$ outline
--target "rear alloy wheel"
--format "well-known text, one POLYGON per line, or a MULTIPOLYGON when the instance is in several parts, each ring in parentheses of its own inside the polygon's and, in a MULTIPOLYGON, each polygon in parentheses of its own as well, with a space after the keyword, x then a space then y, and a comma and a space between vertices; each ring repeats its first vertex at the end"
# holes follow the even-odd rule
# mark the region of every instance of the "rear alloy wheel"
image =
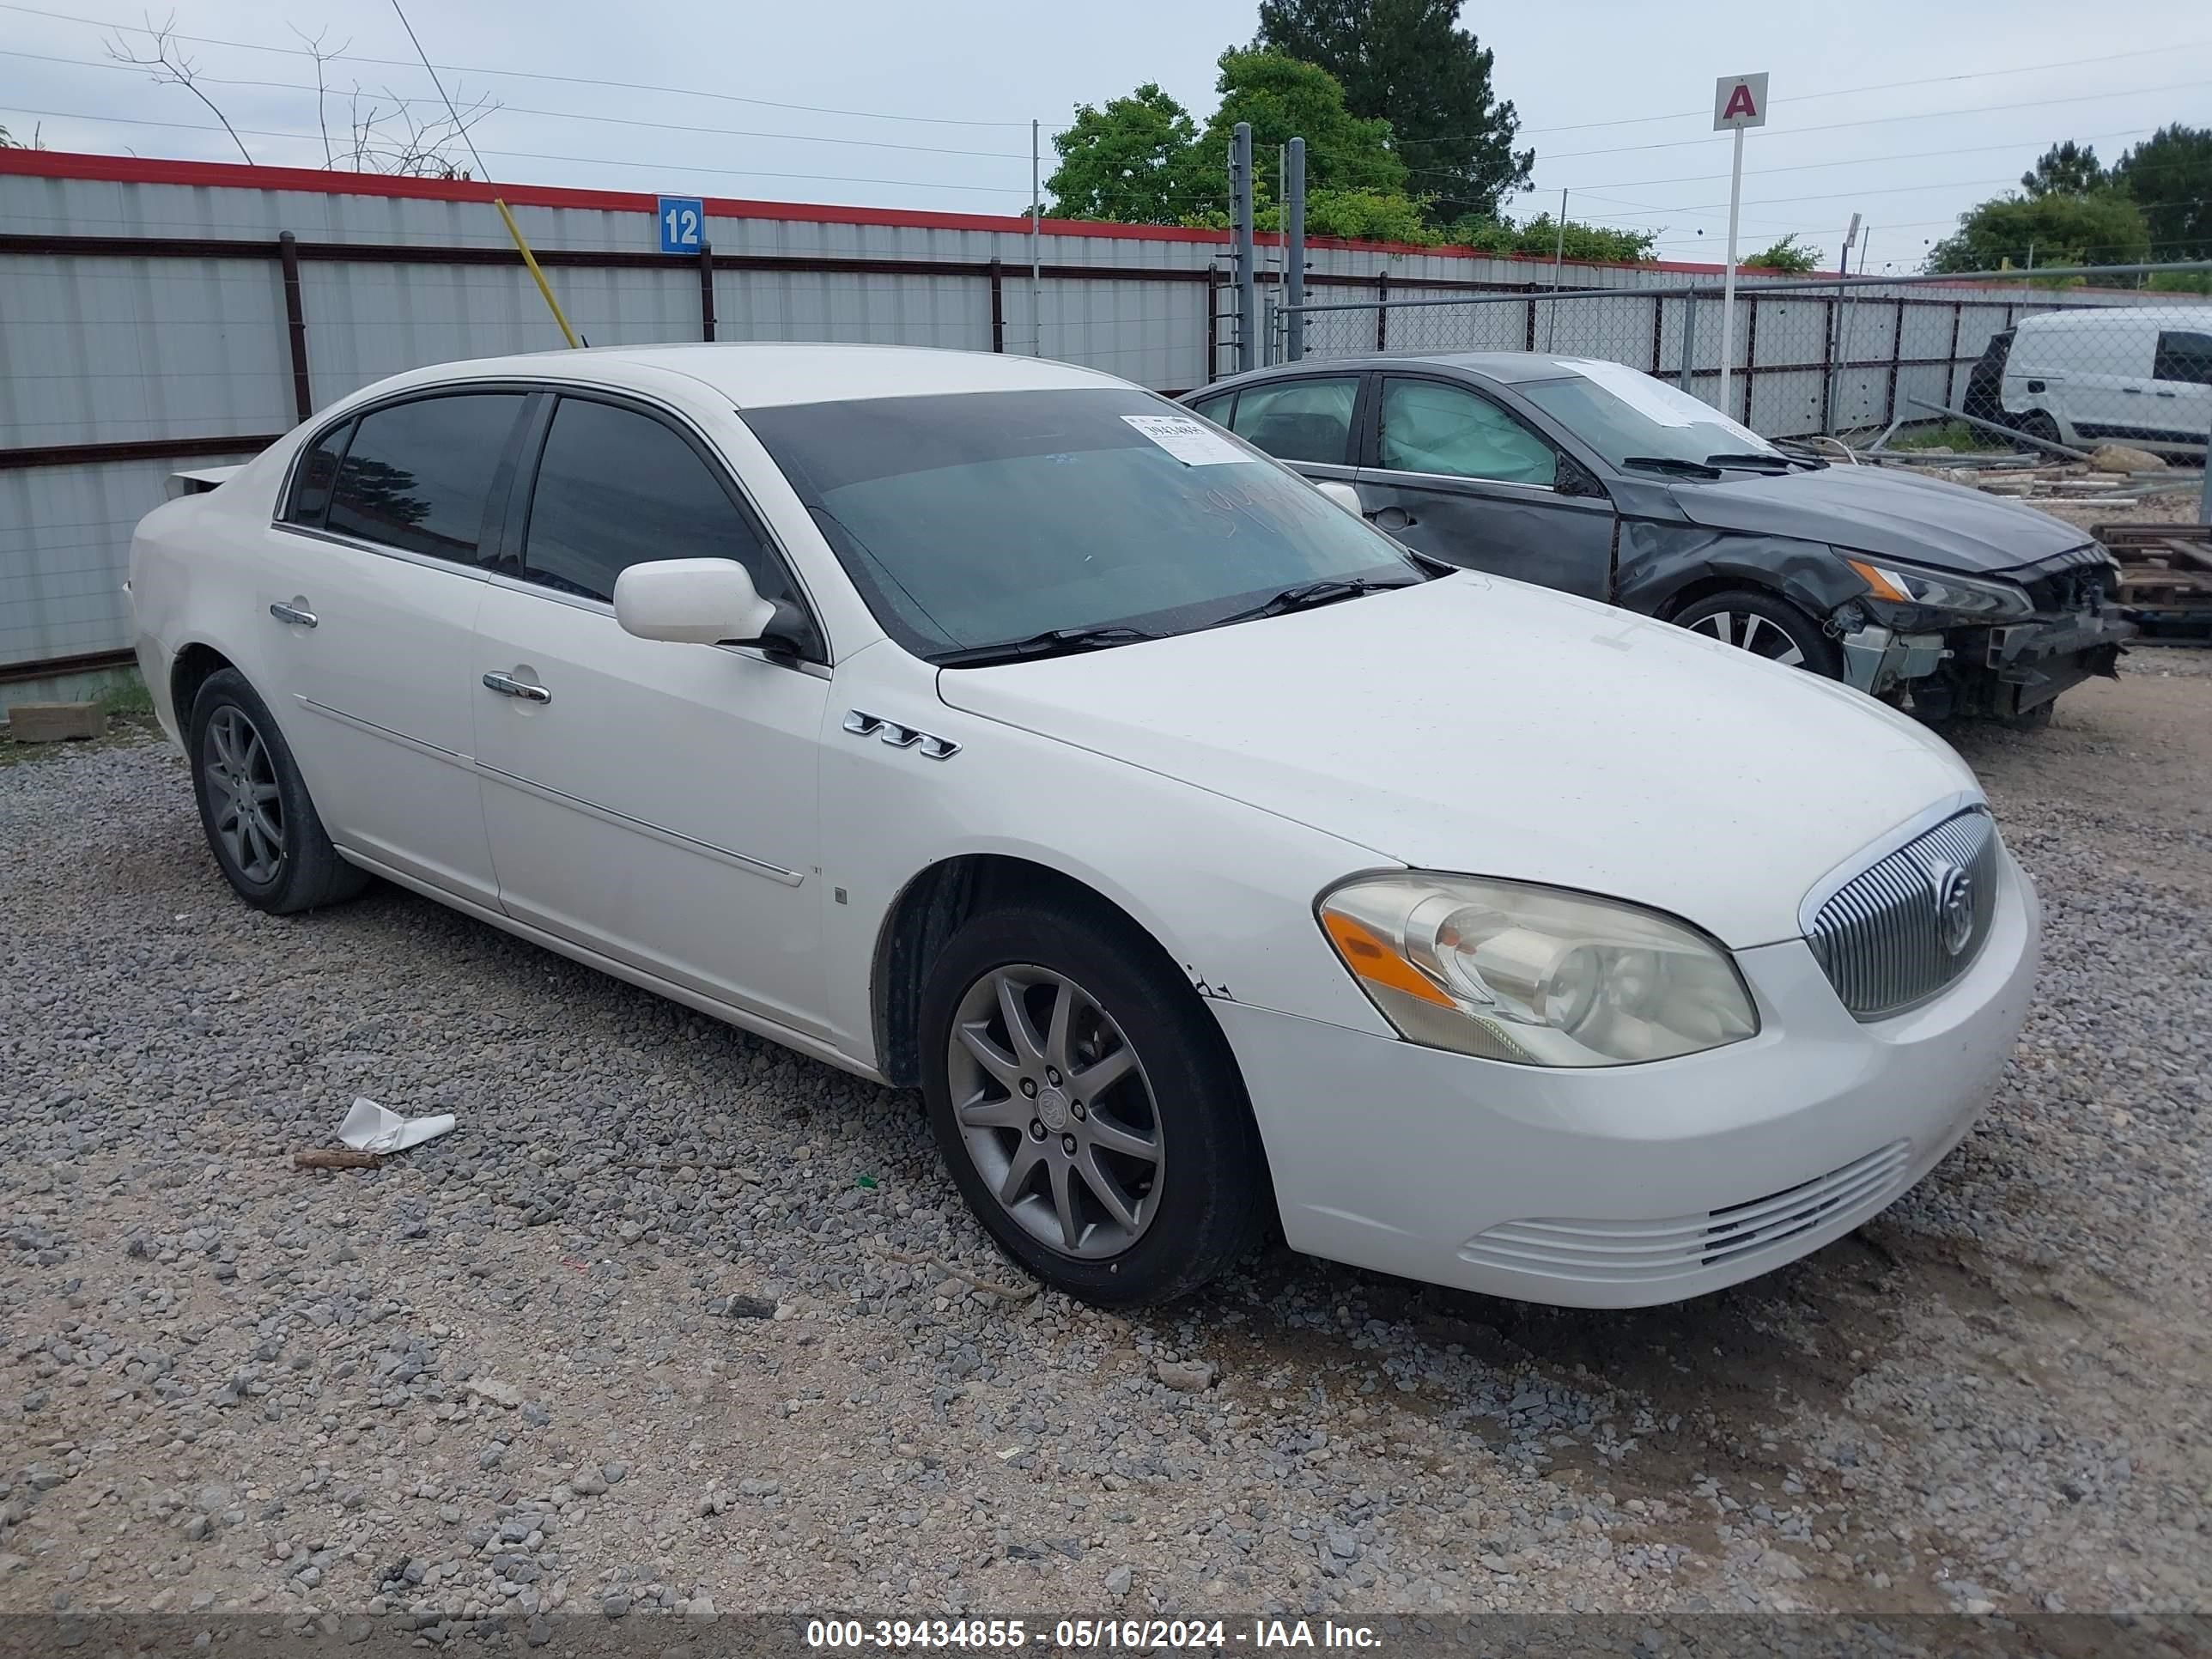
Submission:
POLYGON ((236 669, 224 668, 207 678, 194 697, 185 732, 195 792, 206 837, 219 866, 238 896, 258 909, 286 915, 337 902, 356 895, 368 880, 365 872, 341 860, 325 833, 286 741, 265 703, 236 669))
POLYGON ((1264 1165, 1240 1079, 1218 1026, 1146 934, 1103 907, 1072 902, 1025 903, 972 917, 939 951, 922 997, 923 1087, 939 1146, 973 1212, 1003 1249, 1053 1287, 1104 1305, 1164 1301, 1202 1285, 1256 1243, 1263 1218, 1264 1165))
POLYGON ((1678 625, 1785 666, 1800 667, 1831 678, 1840 678, 1841 653, 1817 622, 1784 599, 1752 590, 1736 590, 1708 596, 1689 605, 1672 618, 1678 625))

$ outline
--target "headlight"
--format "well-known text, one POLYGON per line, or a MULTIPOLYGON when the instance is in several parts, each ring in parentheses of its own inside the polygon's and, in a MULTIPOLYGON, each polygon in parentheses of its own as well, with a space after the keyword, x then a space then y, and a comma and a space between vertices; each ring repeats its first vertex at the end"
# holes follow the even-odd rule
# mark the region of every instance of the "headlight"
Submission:
POLYGON ((1879 565, 1852 557, 1844 561, 1869 586, 1875 600, 1986 618, 2022 617, 2033 614, 2033 604, 2026 590, 2012 583, 1980 581, 1948 573, 1937 574, 1893 565, 1879 565))
POLYGON ((1318 908, 1323 927, 1340 956, 1382 1013, 1402 1036, 1415 1042, 1496 1060, 1553 1066, 1606 1066, 1675 1057, 1741 1041, 1759 1030, 1755 1009, 1730 957, 1688 926, 1653 911, 1546 887, 1467 877, 1407 873, 1357 878, 1326 894, 1318 908))

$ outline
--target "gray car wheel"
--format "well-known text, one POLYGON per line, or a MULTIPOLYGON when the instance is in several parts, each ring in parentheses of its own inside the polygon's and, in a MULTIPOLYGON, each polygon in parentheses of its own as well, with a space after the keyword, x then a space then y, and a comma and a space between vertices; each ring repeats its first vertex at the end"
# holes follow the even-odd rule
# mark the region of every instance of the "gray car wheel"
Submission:
POLYGON ((1678 625, 1785 666, 1800 667, 1831 678, 1840 678, 1842 664, 1839 649, 1813 617, 1777 596, 1747 588, 1711 594, 1684 608, 1672 618, 1678 625))
POLYGON ((990 909, 967 921, 939 952, 921 994, 922 1086, 940 1150, 972 1211, 1000 1246, 1048 1285, 1103 1305, 1165 1301, 1203 1285, 1258 1240, 1269 1183, 1241 1079, 1219 1027, 1157 945, 1121 915, 1072 896, 990 909))

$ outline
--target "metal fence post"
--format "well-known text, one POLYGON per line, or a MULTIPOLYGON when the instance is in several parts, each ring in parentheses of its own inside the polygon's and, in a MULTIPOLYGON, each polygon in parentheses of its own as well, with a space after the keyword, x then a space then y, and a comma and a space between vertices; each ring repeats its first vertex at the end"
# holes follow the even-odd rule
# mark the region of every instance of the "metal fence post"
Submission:
POLYGON ((307 420, 314 411, 310 380, 306 325, 295 234, 288 230, 280 233, 278 240, 295 416, 300 422, 307 420))
POLYGON ((702 341, 711 343, 716 339, 716 325, 714 285, 714 266, 711 244, 702 240, 698 252, 698 272, 701 300, 702 341))
POLYGON ((1388 341, 1387 325, 1390 275, 1386 268, 1377 275, 1378 301, 1376 315, 1376 350, 1379 353, 1387 349, 1388 341))
POLYGON ((1304 139, 1293 137, 1287 145, 1286 227, 1285 281, 1286 305, 1285 356, 1290 362, 1302 361, 1304 352, 1305 264, 1306 157, 1304 139))
POLYGON ((1680 389, 1686 392, 1692 392, 1695 356, 1697 296, 1693 289, 1683 295, 1679 382, 1680 389))
POLYGON ((2208 428, 2204 460, 2205 472, 2200 495, 2198 518, 2200 523, 2212 525, 2212 428, 2208 428))
POLYGON ((1206 331, 1205 380, 1209 385, 1218 377, 1219 270, 1217 264, 1209 261, 1206 270, 1206 331))
POLYGON ((1230 167, 1231 229, 1237 265, 1237 365, 1241 372, 1259 367, 1259 349, 1254 217, 1255 214, 1251 126, 1242 121, 1233 128, 1230 167))
POLYGON ((989 260, 988 275, 990 310, 991 351, 1002 355, 1005 350, 1005 321, 1002 263, 998 258, 989 260))

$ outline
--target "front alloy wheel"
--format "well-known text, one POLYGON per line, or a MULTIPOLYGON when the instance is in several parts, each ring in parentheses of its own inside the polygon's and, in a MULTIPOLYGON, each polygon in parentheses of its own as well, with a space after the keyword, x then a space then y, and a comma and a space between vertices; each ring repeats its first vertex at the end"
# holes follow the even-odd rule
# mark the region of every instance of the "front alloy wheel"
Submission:
POLYGON ((1694 602, 1673 617, 1677 625, 1784 666, 1797 667, 1832 678, 1841 678, 1841 653, 1817 621, 1787 601, 1770 593, 1745 589, 1716 593, 1694 602))
POLYGON ((1004 1212, 1048 1249, 1082 1260, 1119 1256, 1141 1239, 1158 1215, 1166 1165, 1160 1115, 1135 1049, 1095 998, 1066 975, 1025 963, 994 969, 970 985, 955 1015, 946 1065, 953 1105, 966 1152, 1004 1212))
POLYGON ((921 1080, 935 1139, 969 1208, 999 1247, 1050 1286, 1105 1306, 1165 1302, 1199 1287, 1250 1249, 1264 1229, 1268 1196, 1266 1164, 1241 1077, 1220 1025, 1158 944, 1125 915, 1089 896, 1059 891, 1014 896, 970 916, 938 948, 920 993, 921 1080))

